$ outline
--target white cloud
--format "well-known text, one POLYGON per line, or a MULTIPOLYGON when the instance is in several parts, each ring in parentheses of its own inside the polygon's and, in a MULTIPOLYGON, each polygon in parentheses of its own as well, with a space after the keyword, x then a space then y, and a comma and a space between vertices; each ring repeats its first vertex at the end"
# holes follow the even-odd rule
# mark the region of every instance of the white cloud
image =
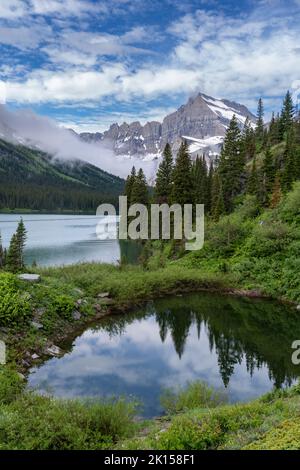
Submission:
POLYGON ((65 114, 59 116, 57 120, 62 127, 74 129, 77 133, 86 132, 105 132, 112 124, 116 123, 121 124, 125 122, 129 123, 138 120, 143 125, 151 121, 155 121, 162 122, 163 118, 175 110, 173 107, 156 107, 158 108, 145 109, 144 111, 122 112, 99 113, 95 115, 92 111, 87 117, 81 117, 65 114))
POLYGON ((7 19, 14 19, 19 18, 25 15, 27 10, 27 4, 22 0, 1 0, 0 5, 0 18, 7 19))
POLYGON ((274 15, 271 19, 255 12, 247 18, 234 19, 225 17, 221 14, 199 11, 193 15, 187 15, 170 27, 169 31, 177 37, 179 41, 173 52, 173 61, 185 67, 196 68, 201 71, 199 83, 202 91, 216 95, 243 98, 254 96, 261 93, 266 96, 278 96, 291 86, 292 81, 300 77, 300 65, 295 48, 299 43, 299 25, 294 20, 293 16, 286 13, 284 17, 274 15))
POLYGON ((70 16, 74 15, 77 16, 85 13, 88 14, 95 12, 106 12, 106 8, 102 1, 96 4, 89 1, 81 0, 30 0, 33 13, 43 15, 59 14, 59 16, 70 16))
MULTIPOLYGON (((149 42, 155 43, 161 37, 155 27, 143 26, 133 27, 123 34, 110 34, 100 31, 96 32, 87 30, 87 23, 83 21, 81 30, 72 29, 72 24, 67 22, 62 29, 54 32, 42 16, 12 27, 5 26, 0 29, 0 42, 25 50, 43 46, 40 50, 48 62, 47 68, 34 70, 22 77, 8 75, 5 83, 7 100, 22 103, 33 103, 52 102, 57 104, 94 102, 100 105, 106 98, 127 102, 137 99, 146 102, 161 96, 187 95, 200 91, 219 97, 226 97, 248 104, 254 109, 258 95, 264 95, 266 104, 277 105, 279 97, 300 77, 299 52, 300 48, 299 29, 294 10, 283 12, 283 4, 279 1, 272 2, 272 17, 264 13, 270 8, 269 0, 262 0, 248 17, 230 18, 220 12, 210 13, 200 10, 185 15, 169 27, 167 33, 173 37, 174 45, 170 54, 164 57, 140 46, 149 42), (139 53, 139 68, 132 57, 139 53)), ((81 15, 95 11, 106 13, 127 6, 134 8, 131 0, 114 0, 96 3, 84 0, 31 0, 31 12, 38 14, 81 15)), ((9 2, 1 1, 0 14, 20 14, 26 10, 26 2, 15 1, 9 2)), ((18 63, 10 63, 8 58, 7 67, 17 67, 18 63)))
POLYGON ((28 103, 74 101, 81 102, 88 100, 97 100, 109 96, 125 101, 131 100, 134 96, 141 96, 149 98, 164 94, 195 91, 201 76, 201 71, 185 69, 168 69, 161 67, 155 70, 142 69, 136 72, 131 72, 121 63, 104 65, 100 71, 86 71, 74 70, 67 72, 61 72, 43 71, 33 72, 25 82, 6 81, 7 100, 28 103))
MULTIPOLYGON (((7 140, 15 141, 16 137, 24 144, 36 147, 48 153, 54 157, 65 160, 71 160, 78 159, 92 164, 104 170, 122 177, 126 177, 134 164, 141 165, 141 161, 137 158, 120 161, 114 154, 112 150, 105 146, 100 144, 95 145, 82 142, 79 138, 69 131, 58 126, 56 122, 45 117, 39 116, 32 112, 27 110, 10 111, 7 107, 0 105, 0 134, 4 135, 7 140)), ((143 162, 145 173, 148 177, 152 177, 156 169, 156 162, 143 162)), ((0 85, 0 102, 1 100, 1 83, 0 85)))

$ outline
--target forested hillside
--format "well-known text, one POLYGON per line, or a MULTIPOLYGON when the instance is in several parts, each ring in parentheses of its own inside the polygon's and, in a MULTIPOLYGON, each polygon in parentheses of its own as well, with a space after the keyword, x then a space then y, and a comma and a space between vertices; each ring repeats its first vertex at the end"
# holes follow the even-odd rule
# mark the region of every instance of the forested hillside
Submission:
POLYGON ((83 211, 95 211, 98 205, 104 202, 116 203, 118 195, 123 191, 124 183, 122 179, 107 173, 96 167, 79 161, 69 162, 57 160, 42 152, 19 145, 17 146, 0 139, 0 210, 7 209, 23 209, 56 211, 60 210, 83 211))
MULTIPOLYGON (((205 156, 201 155, 193 162, 189 156, 187 146, 183 142, 174 163, 170 146, 166 146, 163 160, 158 171, 153 199, 156 202, 164 202, 184 204, 199 203, 205 204, 206 221, 205 232, 205 244, 202 250, 190 253, 184 252, 184 240, 159 241, 148 243, 145 250, 145 262, 149 268, 163 266, 168 260, 172 259, 187 267, 198 268, 203 271, 231 275, 233 285, 243 286, 248 289, 256 289, 276 297, 282 297, 299 302, 300 296, 299 274, 300 268, 300 122, 288 91, 285 98, 281 113, 273 117, 268 126, 264 122, 263 102, 259 99, 256 127, 251 126, 247 120, 244 127, 240 129, 234 116, 232 118, 219 159, 208 168, 205 156)), ((126 183, 126 193, 131 201, 151 201, 150 195, 145 194, 145 183, 142 173, 133 170, 126 183)))

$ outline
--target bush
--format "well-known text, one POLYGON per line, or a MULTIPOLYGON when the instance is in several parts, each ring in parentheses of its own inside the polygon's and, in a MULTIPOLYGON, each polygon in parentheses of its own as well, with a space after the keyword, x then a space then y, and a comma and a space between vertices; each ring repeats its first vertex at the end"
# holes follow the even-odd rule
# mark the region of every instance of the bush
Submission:
POLYGON ((75 307, 75 303, 73 299, 70 297, 66 295, 58 295, 53 298, 52 303, 52 308, 51 310, 56 314, 64 319, 69 320, 73 319, 72 318, 72 311, 73 313, 75 307))
POLYGON ((300 450, 300 425, 299 418, 295 420, 287 420, 282 423, 274 429, 273 429, 268 432, 261 438, 245 447, 245 449, 250 450, 300 450))
POLYGON ((290 241, 290 228, 288 225, 276 220, 262 220, 258 226, 256 226, 251 235, 246 242, 243 248, 243 254, 253 257, 265 257, 279 253, 285 249, 290 241))
POLYGON ((280 206, 279 209, 280 214, 283 219, 289 222, 300 221, 300 181, 294 183, 293 190, 287 194, 284 200, 280 206))
POLYGON ((120 399, 116 401, 111 400, 102 403, 86 404, 82 402, 73 400, 57 400, 52 398, 39 396, 32 393, 26 393, 19 400, 4 408, 0 408, 0 450, 91 450, 111 448, 119 438, 127 438, 135 427, 133 421, 135 406, 120 399))
POLYGON ((210 408, 218 406, 226 401, 226 396, 224 392, 216 390, 210 387, 205 383, 200 381, 191 382, 185 389, 179 389, 177 392, 170 389, 166 389, 161 396, 161 403, 166 412, 170 414, 181 412, 191 409, 200 407, 205 408, 210 408))
POLYGON ((15 371, 11 369, 6 366, 0 366, 0 404, 6 404, 10 403, 16 399, 20 395, 23 390, 24 386, 24 382, 15 371))
POLYGON ((15 276, 9 273, 0 273, 0 325, 5 326, 13 326, 23 322, 27 320, 31 314, 30 302, 29 301, 30 297, 28 293, 23 293, 18 288, 15 276))
POLYGON ((233 437, 236 446, 235 438, 236 439, 243 434, 246 440, 245 444, 254 438, 251 432, 257 431, 258 432, 268 416, 272 416, 274 409, 272 406, 267 407, 264 403, 252 402, 254 403, 243 405, 232 405, 213 409, 208 413, 206 412, 181 415, 175 417, 167 431, 160 434, 158 439, 155 444, 158 449, 175 450, 214 450, 226 447, 232 445, 231 441, 233 437))

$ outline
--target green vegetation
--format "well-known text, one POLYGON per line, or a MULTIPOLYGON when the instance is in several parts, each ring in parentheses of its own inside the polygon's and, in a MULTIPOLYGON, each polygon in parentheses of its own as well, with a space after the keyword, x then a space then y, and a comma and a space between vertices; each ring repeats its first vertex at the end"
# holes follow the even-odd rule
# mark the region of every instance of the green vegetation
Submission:
POLYGON ((172 389, 166 389, 161 398, 161 403, 165 411, 169 414, 173 414, 197 408, 213 408, 218 406, 226 401, 226 397, 222 391, 217 391, 200 381, 197 381, 190 384, 185 388, 180 388, 177 392, 172 389))
POLYGON ((209 450, 278 449, 300 449, 299 431, 300 399, 298 386, 289 391, 273 392, 251 403, 235 405, 222 405, 211 408, 203 407, 201 403, 189 410, 161 420, 160 424, 150 424, 146 432, 127 441, 117 448, 141 449, 174 450, 209 450))
POLYGON ((137 423, 135 418, 137 411, 137 404, 120 399, 112 399, 99 402, 95 401, 63 400, 37 395, 32 392, 25 391, 21 378, 12 370, 0 368, 0 450, 55 450, 138 449, 205 450, 221 449, 300 449, 299 427, 300 407, 299 385, 289 391, 273 392, 249 404, 225 405, 214 401, 207 403, 215 393, 203 384, 191 384, 185 391, 181 391, 175 401, 184 403, 184 407, 173 411, 168 416, 155 421, 137 423))
POLYGON ((0 273, 0 326, 8 326, 12 328, 17 325, 22 325, 29 318, 31 313, 30 302, 30 297, 28 293, 21 291, 18 287, 16 279, 12 274, 6 273, 0 273))
POLYGON ((235 279, 236 284, 250 290, 257 289, 261 292, 276 298, 280 297, 296 302, 300 302, 300 282, 298 274, 300 267, 299 251, 300 243, 299 237, 300 231, 300 182, 296 182, 292 191, 287 194, 275 208, 261 211, 255 197, 249 195, 238 205, 233 213, 224 216, 216 223, 208 222, 206 228, 206 240, 204 248, 198 252, 192 252, 177 262, 181 266, 196 268, 217 274, 223 272, 235 279))
MULTIPOLYGON (((169 202, 185 203, 203 202, 206 206, 206 240, 203 250, 184 253, 184 241, 157 241, 144 244, 143 264, 138 266, 85 264, 58 268, 38 269, 43 281, 32 286, 20 281, 13 274, 23 269, 23 251, 26 234, 24 225, 20 224, 7 252, 0 246, 0 266, 12 272, 0 272, 0 328, 4 329, 10 367, 2 368, 0 382, 0 449, 97 449, 101 448, 192 449, 240 449, 271 448, 290 449, 299 448, 299 426, 300 404, 299 385, 288 391, 277 391, 249 404, 225 405, 222 394, 199 382, 189 385, 188 389, 167 390, 161 400, 168 414, 158 422, 138 425, 134 424, 135 405, 120 399, 101 403, 57 400, 24 391, 21 379, 11 369, 11 363, 24 372, 24 355, 31 357, 37 350, 42 361, 50 343, 63 341, 77 329, 112 312, 125 312, 149 299, 176 293, 204 290, 251 292, 253 296, 265 295, 300 303, 300 132, 300 125, 294 114, 291 98, 287 93, 280 117, 273 117, 269 129, 264 126, 262 99, 259 103, 257 125, 255 131, 247 121, 241 131, 234 116, 227 133, 219 162, 208 169, 204 156, 200 156, 192 164, 186 143, 182 143, 174 163, 168 145, 165 150, 153 196, 149 193, 143 172, 133 170, 126 182, 125 192, 130 203, 169 202), (109 292, 109 298, 98 296, 102 292, 109 292)), ((50 162, 47 156, 21 147, 7 148, 0 143, 0 203, 5 207, 21 206, 31 190, 38 207, 44 207, 44 197, 49 199, 49 208, 73 208, 84 210, 103 202, 96 189, 100 176, 110 186, 112 177, 89 166, 84 171, 76 165, 71 169, 66 165, 50 162), (18 163, 22 156, 28 164, 24 171, 31 177, 12 197, 1 179, 7 171, 11 181, 20 176, 22 169, 18 163), (63 184, 71 190, 69 201, 60 203, 63 184), (7 170, 8 154, 13 151, 16 163, 12 167, 13 171, 7 170), (48 179, 52 198, 45 185, 45 174, 48 179)), ((227 360, 219 362, 223 383, 228 383, 236 360, 241 360, 244 342, 255 352, 248 362, 268 358, 270 343, 279 344, 284 333, 288 336, 297 332, 298 321, 294 317, 283 323, 277 315, 275 306, 271 315, 258 307, 256 315, 271 327, 270 335, 257 332, 257 316, 246 309, 243 315, 232 306, 229 320, 221 309, 215 309, 215 318, 208 321, 217 352, 227 360), (240 324, 237 339, 241 351, 230 361, 227 357, 226 333, 232 324, 240 324)), ((200 321, 199 313, 189 310, 181 318, 181 332, 166 321, 161 329, 161 335, 170 330, 176 351, 181 357, 191 321, 200 321)), ((296 378, 291 366, 287 377, 283 372, 282 355, 270 358, 270 372, 277 387, 296 378)), ((29 197, 27 207, 36 208, 29 197)), ((122 181, 114 182, 118 188, 122 181)))
POLYGON ((127 402, 123 399, 112 399, 99 402, 95 401, 82 402, 74 400, 56 400, 50 397, 43 397, 30 392, 22 391, 22 381, 14 371, 0 370, 0 450, 63 450, 88 449, 92 450, 112 448, 121 439, 132 435, 137 426, 133 421, 136 411, 136 404, 127 402))
POLYGON ((64 162, 54 159, 42 152, 19 145, 14 145, 0 139, 0 210, 22 208, 41 211, 45 210, 54 212, 68 210, 94 213, 99 204, 106 202, 117 203, 117 197, 123 191, 124 185, 123 180, 89 164, 74 161, 64 162))

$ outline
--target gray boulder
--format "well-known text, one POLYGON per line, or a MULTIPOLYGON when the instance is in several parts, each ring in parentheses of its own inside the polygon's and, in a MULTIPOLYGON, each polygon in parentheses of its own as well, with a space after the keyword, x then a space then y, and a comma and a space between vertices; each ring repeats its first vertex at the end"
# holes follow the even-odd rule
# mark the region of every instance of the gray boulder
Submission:
POLYGON ((79 311, 75 310, 72 314, 72 316, 73 320, 77 321, 81 319, 81 315, 79 311))
POLYGON ((52 356, 58 356, 62 354, 62 350, 57 346, 55 345, 51 345, 53 346, 49 346, 45 351, 46 354, 52 356))
POLYGON ((41 323, 34 321, 32 321, 31 324, 32 327, 38 330, 43 328, 43 325, 41 323))
POLYGON ((34 283, 40 282, 41 278, 40 275, 34 274, 22 274, 18 275, 18 278, 23 281, 27 282, 34 283))

